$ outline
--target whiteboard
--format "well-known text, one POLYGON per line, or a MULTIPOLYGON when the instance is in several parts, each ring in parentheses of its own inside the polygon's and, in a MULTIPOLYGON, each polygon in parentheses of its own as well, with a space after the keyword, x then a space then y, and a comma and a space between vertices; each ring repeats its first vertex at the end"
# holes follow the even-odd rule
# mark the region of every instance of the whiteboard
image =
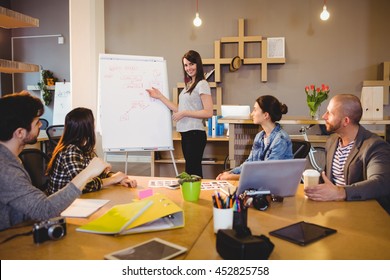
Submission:
POLYGON ((71 87, 70 82, 56 82, 55 87, 54 101, 53 112, 53 125, 64 125, 66 114, 72 110, 72 104, 71 87))
POLYGON ((153 87, 158 88, 168 99, 168 80, 166 62, 163 58, 159 57, 135 56, 111 54, 100 54, 99 59, 99 77, 98 94, 99 96, 98 129, 102 137, 102 147, 105 152, 116 151, 143 151, 166 150, 173 150, 171 112, 161 101, 150 97, 146 89, 153 87))

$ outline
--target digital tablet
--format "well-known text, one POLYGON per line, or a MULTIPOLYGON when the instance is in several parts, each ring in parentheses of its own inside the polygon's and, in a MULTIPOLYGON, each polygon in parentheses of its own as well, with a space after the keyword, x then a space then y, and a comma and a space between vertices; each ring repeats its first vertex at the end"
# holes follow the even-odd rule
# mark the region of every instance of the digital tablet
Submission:
POLYGON ((286 240, 299 245, 303 246, 323 238, 327 236, 337 232, 337 230, 331 228, 325 227, 315 224, 302 221, 270 232, 268 233, 271 235, 286 240))
POLYGON ((147 241, 125 249, 114 252, 104 256, 105 259, 110 260, 164 260, 173 258, 187 251, 187 248, 178 245, 158 238, 154 238, 147 241))

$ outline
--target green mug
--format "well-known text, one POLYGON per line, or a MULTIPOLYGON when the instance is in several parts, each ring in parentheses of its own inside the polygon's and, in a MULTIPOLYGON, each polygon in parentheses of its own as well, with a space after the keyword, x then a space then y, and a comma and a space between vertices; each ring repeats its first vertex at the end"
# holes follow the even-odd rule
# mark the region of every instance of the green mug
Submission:
POLYGON ((201 181, 197 181, 195 182, 183 182, 183 184, 181 186, 182 194, 185 201, 194 202, 198 201, 199 199, 201 187, 201 181))

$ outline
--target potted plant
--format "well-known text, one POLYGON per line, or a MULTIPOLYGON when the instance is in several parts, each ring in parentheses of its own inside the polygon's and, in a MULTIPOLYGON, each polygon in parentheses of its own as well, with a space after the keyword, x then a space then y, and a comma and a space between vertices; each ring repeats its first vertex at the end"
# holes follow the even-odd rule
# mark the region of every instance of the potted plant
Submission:
POLYGON ((185 172, 181 172, 176 178, 179 178, 178 182, 181 186, 183 196, 184 200, 189 201, 197 201, 199 198, 201 187, 201 177, 197 175, 191 175, 185 172))
POLYGON ((37 83, 38 86, 42 93, 42 95, 44 102, 46 106, 50 105, 51 102, 53 98, 53 91, 48 88, 48 86, 53 86, 58 79, 54 77, 53 72, 52 72, 48 70, 42 70, 41 73, 41 81, 37 83))

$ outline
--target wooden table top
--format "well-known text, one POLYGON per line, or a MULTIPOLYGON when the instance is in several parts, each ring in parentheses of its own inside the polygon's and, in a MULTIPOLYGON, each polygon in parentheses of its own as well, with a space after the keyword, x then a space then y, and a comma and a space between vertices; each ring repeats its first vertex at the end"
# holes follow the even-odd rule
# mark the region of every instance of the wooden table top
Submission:
MULTIPOLYGON (((154 193, 163 193, 184 210, 185 218, 185 227, 171 230, 127 235, 123 236, 111 236, 78 232, 75 228, 101 215, 114 205, 124 203, 129 203, 138 196, 138 191, 147 188, 147 184, 150 179, 163 179, 165 178, 135 177, 138 181, 140 187, 136 189, 131 189, 119 186, 112 186, 97 192, 82 195, 81 198, 109 199, 111 201, 88 218, 67 218, 67 235, 59 241, 48 241, 38 245, 34 244, 32 236, 24 236, 16 238, 0 245, 0 259, 71 259, 75 260, 90 259, 103 259, 105 254, 126 248, 155 237, 158 237, 188 248, 188 252, 177 257, 177 259, 221 259, 216 250, 216 236, 213 230, 212 208, 211 197, 213 191, 201 191, 201 196, 199 202, 187 202, 182 199, 181 191, 162 188, 154 189, 154 193)), ((390 217, 387 213, 375 200, 356 202, 316 202, 305 199, 301 185, 295 197, 286 197, 282 203, 273 202, 270 208, 265 211, 259 211, 255 209, 249 209, 248 216, 248 225, 254 235, 262 234, 269 236, 270 231, 301 221, 309 222, 336 229, 337 233, 303 247, 271 236, 270 240, 276 245, 269 259, 352 259, 390 259, 390 217)), ((31 225, 15 228, 0 232, 0 241, 13 235, 31 230, 31 225)))

